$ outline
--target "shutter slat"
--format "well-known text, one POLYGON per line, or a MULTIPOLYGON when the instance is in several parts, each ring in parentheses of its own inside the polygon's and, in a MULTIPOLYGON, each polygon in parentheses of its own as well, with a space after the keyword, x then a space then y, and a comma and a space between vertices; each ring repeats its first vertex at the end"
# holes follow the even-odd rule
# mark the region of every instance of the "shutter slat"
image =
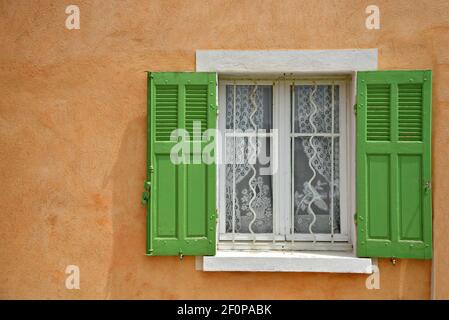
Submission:
POLYGON ((170 136, 165 133, 171 132, 177 128, 178 118, 178 86, 174 85, 156 85, 155 88, 155 131, 156 141, 170 141, 170 136))
POLYGON ((192 85, 186 86, 186 107, 185 126, 190 135, 191 140, 201 140, 202 134, 206 128, 206 124, 208 116, 208 85, 206 84, 204 85, 192 85), (200 133, 194 135, 193 131, 195 122, 199 122, 200 133))
POLYGON ((422 141, 422 108, 423 104, 422 97, 422 84, 398 84, 398 123, 399 131, 398 135, 400 141, 422 141), (411 122, 410 119, 416 120, 411 122))
POLYGON ((367 130, 366 134, 368 140, 389 140, 390 136, 390 113, 389 109, 390 101, 390 85, 383 85, 373 84, 368 86, 367 87, 367 130), (379 130, 378 124, 382 124, 382 130, 379 130))

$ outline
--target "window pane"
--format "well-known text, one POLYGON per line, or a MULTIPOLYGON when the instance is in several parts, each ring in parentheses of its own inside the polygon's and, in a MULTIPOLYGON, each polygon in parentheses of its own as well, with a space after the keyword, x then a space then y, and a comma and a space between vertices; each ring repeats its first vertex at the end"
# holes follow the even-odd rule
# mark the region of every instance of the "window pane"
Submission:
POLYGON ((233 129, 235 124, 235 131, 252 131, 258 129, 264 129, 268 131, 272 128, 272 103, 273 87, 268 85, 235 85, 235 96, 234 93, 234 85, 226 85, 226 129, 233 129), (235 101, 235 109, 234 106, 234 99, 235 101), (235 115, 235 123, 234 120, 234 113, 235 115))
POLYGON ((226 181, 225 185, 226 191, 226 233, 273 233, 273 202, 272 179, 270 167, 271 163, 271 138, 261 137, 254 133, 255 130, 272 130, 272 101, 273 87, 265 85, 226 85, 226 128, 228 132, 226 140, 226 181), (237 133, 242 132, 248 134, 243 136, 233 136, 234 126, 237 133))
POLYGON ((334 103, 334 134, 339 132, 339 85, 334 85, 334 95, 332 96, 332 85, 301 85, 299 86, 295 86, 294 94, 295 114, 295 133, 332 133, 332 100, 334 103))
POLYGON ((293 99, 294 113, 294 133, 299 135, 294 138, 293 153, 294 151, 293 168, 294 228, 295 232, 304 234, 315 233, 340 233, 340 227, 339 148, 339 85, 334 85, 334 91, 331 85, 300 85, 294 87, 293 99))
POLYGON ((339 233, 340 228, 339 199, 339 160, 338 162, 339 147, 338 138, 334 138, 334 169, 332 174, 331 163, 332 138, 328 137, 296 137, 295 142, 294 167, 294 201, 295 233, 310 233, 309 228, 310 224, 315 220, 311 229, 313 233, 331 233, 331 228, 332 222, 334 229, 334 233, 339 233), (332 205, 334 209, 334 217, 333 222, 331 218, 332 205), (330 187, 333 186, 333 195, 330 187))

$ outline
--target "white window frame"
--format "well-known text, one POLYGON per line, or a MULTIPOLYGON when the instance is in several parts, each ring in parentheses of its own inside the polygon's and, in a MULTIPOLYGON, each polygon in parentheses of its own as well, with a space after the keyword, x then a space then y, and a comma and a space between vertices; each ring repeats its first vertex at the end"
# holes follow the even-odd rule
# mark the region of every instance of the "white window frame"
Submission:
MULTIPOLYGON (((196 50, 196 72, 215 72, 220 76, 236 76, 244 74, 253 76, 270 75, 282 73, 289 73, 303 76, 313 74, 343 74, 351 77, 351 81, 348 87, 348 101, 351 106, 355 104, 356 82, 356 71, 378 70, 378 48, 372 49, 316 50, 196 50)), ((360 273, 372 273, 378 260, 367 258, 357 258, 355 252, 355 245, 352 252, 335 252, 331 251, 312 254, 302 251, 291 252, 279 251, 272 251, 260 244, 261 249, 268 249, 265 251, 227 250, 219 246, 216 256, 206 257, 197 257, 196 269, 206 271, 228 271, 315 272, 360 273)), ((350 135, 351 145, 355 145, 355 124, 352 128, 348 128, 350 135)), ((355 173, 349 184, 350 194, 355 196, 355 173)), ((355 172, 355 159, 350 159, 351 172, 355 172)), ((350 212, 355 212, 355 197, 351 201, 350 212)), ((351 239, 356 242, 355 228, 351 228, 351 239)), ((353 214, 349 216, 349 225, 354 226, 353 214)), ((217 156, 220 152, 220 145, 218 145, 217 156)))
MULTIPOLYGON (((225 241, 254 241, 253 237, 250 233, 233 235, 225 232, 226 207, 225 198, 225 182, 226 178, 225 167, 225 136, 232 136, 232 134, 226 134, 226 90, 226 85, 255 85, 255 80, 241 80, 237 79, 231 80, 218 80, 219 91, 218 95, 220 112, 218 118, 218 129, 222 134, 223 140, 220 146, 220 151, 217 155, 218 180, 217 197, 219 203, 218 207, 219 209, 218 240, 225 241)), ((278 202, 279 197, 277 193, 278 189, 278 180, 277 175, 272 175, 273 205, 273 231, 278 231, 281 224, 279 214, 277 214, 278 202)), ((272 113, 273 129, 277 128, 276 124, 279 123, 278 98, 279 92, 274 89, 274 80, 257 80, 257 85, 273 85, 273 107, 272 113)), ((246 136, 255 134, 259 136, 263 135, 271 138, 272 153, 276 152, 277 142, 272 133, 254 133, 252 134, 242 134, 246 136)), ((257 241, 273 241, 273 233, 259 233, 255 235, 257 241)), ((282 241, 286 239, 282 236, 276 236, 275 241, 282 241)))
MULTIPOLYGON (((347 132, 346 131, 348 127, 346 124, 350 113, 349 105, 346 97, 347 89, 347 80, 333 80, 332 78, 324 79, 308 80, 296 79, 285 84, 284 89, 289 95, 290 86, 295 85, 311 85, 315 84, 320 85, 339 85, 340 90, 339 93, 339 125, 340 131, 339 135, 340 139, 339 167, 340 185, 340 226, 341 232, 333 235, 329 234, 315 234, 315 236, 308 234, 295 234, 292 240, 292 235, 287 232, 287 241, 295 240, 296 241, 310 241, 343 242, 350 243, 350 227, 348 218, 350 214, 348 204, 352 199, 347 187, 347 181, 350 181, 351 177, 347 159, 349 159, 354 152, 354 148, 350 145, 347 132)), ((281 153, 291 155, 291 144, 288 138, 284 143, 284 147, 281 146, 281 153)), ((291 190, 286 190, 288 193, 285 205, 292 205, 291 190)), ((281 123, 287 123, 284 121, 291 121, 289 112, 286 116, 284 111, 282 114, 283 118, 281 123)), ((291 170, 288 170, 289 174, 281 178, 292 182, 291 170)), ((287 217, 287 224, 286 228, 291 225, 292 215, 290 209, 290 213, 287 217)), ((280 166, 290 166, 291 159, 284 157, 286 162, 280 166)), ((287 207, 281 210, 288 210, 287 207)), ((295 134, 296 137, 301 135, 295 134)), ((290 139, 290 131, 288 136, 290 139)), ((291 108, 290 103, 288 106, 291 108)), ((309 136, 307 133, 305 136, 309 136)))
POLYGON ((245 234, 225 233, 226 217, 225 174, 224 153, 225 144, 224 140, 217 155, 218 169, 218 180, 217 197, 219 204, 219 211, 218 244, 219 248, 289 250, 351 250, 349 209, 348 205, 352 199, 348 190, 347 183, 351 178, 348 161, 354 151, 347 134, 350 112, 347 98, 348 79, 344 77, 332 77, 326 78, 321 76, 313 80, 299 78, 279 80, 279 77, 271 79, 259 79, 253 78, 249 80, 233 79, 218 79, 218 94, 220 113, 218 119, 218 128, 223 134, 226 130, 226 85, 271 85, 273 89, 273 102, 272 106, 273 128, 278 130, 278 135, 265 134, 271 138, 272 154, 291 155, 291 134, 290 130, 291 118, 291 86, 315 84, 320 85, 334 85, 339 86, 339 104, 340 152, 339 157, 340 169, 340 233, 332 234, 295 234, 292 238, 291 231, 292 204, 291 191, 291 157, 272 157, 271 160, 278 169, 272 177, 273 202, 273 233, 245 234))

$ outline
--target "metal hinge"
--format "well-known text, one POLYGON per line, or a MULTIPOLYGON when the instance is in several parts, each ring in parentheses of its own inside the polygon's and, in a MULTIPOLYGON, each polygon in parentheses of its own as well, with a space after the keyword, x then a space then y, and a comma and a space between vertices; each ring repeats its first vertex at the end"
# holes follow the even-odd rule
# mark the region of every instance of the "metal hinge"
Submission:
POLYGON ((357 227, 357 221, 358 223, 357 218, 357 213, 354 213, 354 223, 357 227))
POLYGON ((431 192, 432 186, 431 181, 425 181, 424 184, 424 190, 427 194, 430 190, 431 192))
POLYGON ((148 202, 150 198, 151 184, 151 182, 149 181, 145 181, 144 186, 144 190, 142 194, 142 200, 141 200, 143 205, 146 205, 148 202))
POLYGON ((210 104, 210 110, 213 111, 215 110, 217 117, 219 113, 219 109, 218 105, 210 104))
POLYGON ((357 115, 357 103, 355 103, 353 107, 354 111, 354 114, 357 115))

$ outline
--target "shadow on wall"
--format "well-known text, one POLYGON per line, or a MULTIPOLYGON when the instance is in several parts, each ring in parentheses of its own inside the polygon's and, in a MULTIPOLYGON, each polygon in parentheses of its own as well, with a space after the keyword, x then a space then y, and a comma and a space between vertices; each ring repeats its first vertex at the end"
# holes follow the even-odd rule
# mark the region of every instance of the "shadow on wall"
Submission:
MULTIPOLYGON (((112 257, 109 268, 107 284, 105 290, 106 298, 119 298, 124 295, 120 291, 129 291, 136 277, 137 267, 136 259, 138 255, 145 255, 145 230, 146 212, 140 201, 140 195, 145 177, 146 147, 146 117, 142 116, 130 121, 123 134, 117 160, 109 176, 104 182, 105 186, 112 182, 113 193, 112 198, 112 257)), ((128 295, 133 292, 126 292, 128 295)))
POLYGON ((141 203, 141 195, 146 174, 145 169, 147 144, 146 123, 146 117, 142 116, 130 121, 123 135, 117 159, 110 175, 105 179, 104 184, 112 183, 113 192, 112 199, 112 254, 105 291, 105 298, 115 299, 162 298, 176 298, 175 292, 179 289, 176 278, 180 275, 175 270, 189 264, 188 270, 194 270, 194 259, 187 259, 180 265, 178 257, 149 257, 145 256, 146 234, 146 209, 141 203))

